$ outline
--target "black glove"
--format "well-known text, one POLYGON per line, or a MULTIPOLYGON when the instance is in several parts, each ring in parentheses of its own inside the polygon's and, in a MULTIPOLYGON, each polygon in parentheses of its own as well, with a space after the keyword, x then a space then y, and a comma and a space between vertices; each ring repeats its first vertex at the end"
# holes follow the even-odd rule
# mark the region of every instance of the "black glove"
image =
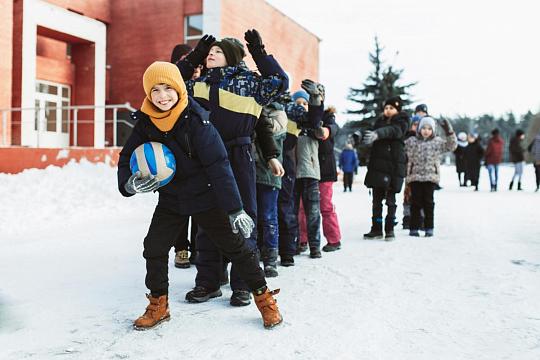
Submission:
POLYGON ((232 232, 236 234, 240 232, 244 238, 249 238, 255 226, 254 222, 248 214, 244 210, 240 210, 236 212, 228 215, 230 224, 232 229, 232 232))
POLYGON ((189 53, 186 57, 186 59, 194 68, 202 64, 206 58, 212 45, 216 40, 215 36, 205 34, 199 41, 193 51, 189 53))
POLYGON ((317 83, 309 79, 306 79, 302 81, 301 86, 310 96, 309 97, 309 105, 318 106, 322 105, 323 97, 320 91, 317 83))
POLYGON ((325 89, 324 85, 323 85, 319 83, 317 83, 317 87, 322 97, 322 101, 324 101, 325 97, 325 89))
POLYGON ((247 47, 252 56, 255 57, 259 56, 266 55, 266 52, 263 45, 261 36, 256 29, 246 30, 244 38, 247 43, 247 47))
POLYGON ((451 135, 453 132, 452 126, 451 125, 447 119, 443 119, 440 124, 444 131, 446 135, 451 135))
POLYGON ((124 187, 126 191, 130 194, 150 192, 158 189, 159 185, 159 181, 156 177, 151 175, 147 177, 143 177, 141 172, 138 171, 129 178, 124 187))

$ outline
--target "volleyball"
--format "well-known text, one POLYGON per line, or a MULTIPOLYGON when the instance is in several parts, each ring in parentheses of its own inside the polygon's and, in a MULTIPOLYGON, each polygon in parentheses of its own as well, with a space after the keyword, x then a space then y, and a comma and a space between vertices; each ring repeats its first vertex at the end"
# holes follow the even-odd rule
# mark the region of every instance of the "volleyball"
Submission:
POLYGON ((130 160, 130 166, 132 173, 141 172, 144 177, 151 175, 156 176, 159 182, 159 187, 165 186, 167 184, 173 179, 176 169, 176 163, 174 155, 170 149, 163 144, 156 142, 147 142, 136 148, 132 154, 130 160))

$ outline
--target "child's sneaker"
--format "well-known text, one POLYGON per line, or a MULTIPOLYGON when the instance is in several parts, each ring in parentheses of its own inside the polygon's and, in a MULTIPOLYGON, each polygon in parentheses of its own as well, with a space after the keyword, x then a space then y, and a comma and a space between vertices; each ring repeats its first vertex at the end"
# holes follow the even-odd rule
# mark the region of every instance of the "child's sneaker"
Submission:
POLYGON ((316 247, 311 247, 310 250, 310 258, 314 258, 313 259, 317 258, 321 258, 322 256, 320 249, 316 247))
POLYGON ((409 232, 409 236, 418 237, 419 237, 419 234, 418 230, 410 230, 409 232))
POLYGON ((174 260, 175 267, 180 268, 188 268, 190 267, 190 263, 189 259, 188 252, 187 250, 181 250, 177 252, 176 251, 175 262, 174 260))
POLYGON ((432 229, 426 229, 425 232, 425 237, 433 237, 434 233, 434 230, 432 229))
POLYGON ((163 295, 158 297, 154 297, 149 294, 146 295, 150 303, 146 308, 145 313, 136 320, 133 325, 135 330, 145 330, 150 329, 161 323, 170 319, 170 315, 168 301, 168 295, 163 295))

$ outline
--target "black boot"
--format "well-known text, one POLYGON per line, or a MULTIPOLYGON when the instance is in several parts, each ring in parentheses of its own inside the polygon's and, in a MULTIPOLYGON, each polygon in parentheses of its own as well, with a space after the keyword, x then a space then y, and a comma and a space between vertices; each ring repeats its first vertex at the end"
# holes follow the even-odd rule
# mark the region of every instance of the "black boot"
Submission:
POLYGON ((222 292, 219 288, 215 290, 209 289, 203 286, 195 286, 195 288, 188 292, 185 297, 186 300, 191 303, 200 303, 208 301, 209 299, 222 296, 222 292))
POLYGON ((310 247, 310 258, 314 258, 313 259, 317 258, 321 258, 322 256, 322 254, 319 248, 317 247, 310 247))
POLYGON ((266 277, 278 277, 277 266, 277 260, 278 250, 274 248, 269 248, 263 247, 261 251, 261 258, 264 265, 264 271, 266 277))
POLYGON ((521 182, 518 182, 517 190, 519 191, 523 190, 521 186, 521 182))
POLYGON ((230 305, 239 307, 242 306, 246 306, 250 304, 251 302, 251 296, 249 291, 247 290, 233 290, 233 293, 230 299, 230 305))
POLYGON ((403 229, 409 229, 410 227, 410 216, 404 216, 402 221, 403 229))
POLYGON ((509 185, 509 190, 512 190, 513 186, 513 181, 511 181, 509 185))
POLYGON ((294 257, 291 255, 281 255, 280 258, 281 258, 280 265, 286 267, 294 266, 294 257))
POLYGON ((370 240, 375 239, 382 239, 383 235, 382 228, 382 219, 373 219, 372 222, 372 226, 370 232, 363 235, 363 238, 366 239, 370 240))

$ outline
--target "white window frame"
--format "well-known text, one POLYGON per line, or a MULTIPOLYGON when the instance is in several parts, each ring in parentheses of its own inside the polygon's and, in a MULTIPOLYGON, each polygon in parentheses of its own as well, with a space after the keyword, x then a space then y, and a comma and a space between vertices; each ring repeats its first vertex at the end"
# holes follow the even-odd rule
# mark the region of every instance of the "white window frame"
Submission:
POLYGON ((198 40, 202 38, 204 34, 204 18, 203 14, 189 14, 191 15, 186 15, 184 18, 184 43, 186 44, 191 40, 198 40), (202 24, 201 25, 201 34, 199 35, 194 35, 188 36, 188 19, 193 16, 200 16, 202 24))

